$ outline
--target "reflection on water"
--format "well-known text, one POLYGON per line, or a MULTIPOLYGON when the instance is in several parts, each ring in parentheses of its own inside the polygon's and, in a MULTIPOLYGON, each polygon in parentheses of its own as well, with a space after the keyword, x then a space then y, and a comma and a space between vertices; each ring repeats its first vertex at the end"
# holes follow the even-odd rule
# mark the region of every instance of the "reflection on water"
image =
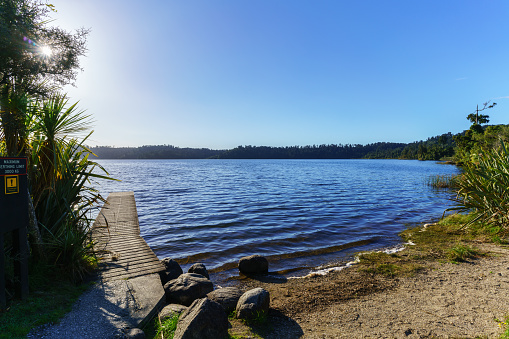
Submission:
POLYGON ((201 262, 218 275, 234 274, 237 261, 243 256, 258 254, 268 256, 271 271, 293 272, 319 265, 325 262, 342 260, 356 251, 396 245, 399 241, 397 234, 408 225, 439 218, 450 204, 448 192, 431 190, 424 182, 430 175, 458 173, 456 168, 429 162, 390 160, 100 160, 101 164, 116 178, 123 182, 104 182, 100 189, 105 194, 115 191, 134 191, 139 215, 141 234, 159 258, 171 257, 179 261, 184 269, 196 262, 201 262))

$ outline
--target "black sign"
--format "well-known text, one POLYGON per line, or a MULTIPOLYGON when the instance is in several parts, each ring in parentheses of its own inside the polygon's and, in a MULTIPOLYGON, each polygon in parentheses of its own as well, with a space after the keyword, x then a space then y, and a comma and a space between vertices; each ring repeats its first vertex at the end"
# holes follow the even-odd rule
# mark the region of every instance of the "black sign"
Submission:
POLYGON ((0 224, 0 232, 4 233, 16 229, 26 227, 28 214, 28 198, 27 175, 27 158, 8 158, 0 157, 0 215, 2 216, 0 224))
POLYGON ((28 295, 28 257, 29 253, 27 245, 28 203, 27 162, 27 158, 18 158, 0 157, 0 309, 6 308, 5 283, 4 275, 5 275, 4 233, 13 232, 12 251, 12 255, 14 258, 14 270, 15 276, 19 277, 21 283, 16 287, 22 298, 26 299, 28 295))
POLYGON ((0 176, 11 175, 27 175, 27 158, 0 158, 0 176))

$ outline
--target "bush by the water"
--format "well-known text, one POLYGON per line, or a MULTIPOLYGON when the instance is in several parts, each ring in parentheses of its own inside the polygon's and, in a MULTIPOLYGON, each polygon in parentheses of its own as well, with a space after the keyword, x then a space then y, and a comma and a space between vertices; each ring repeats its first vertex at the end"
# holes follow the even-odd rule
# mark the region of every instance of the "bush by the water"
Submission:
POLYGON ((464 172, 461 178, 458 182, 458 193, 455 199, 457 206, 451 209, 463 212, 471 212, 474 217, 471 222, 479 220, 486 224, 504 229, 507 229, 509 224, 509 153, 502 141, 500 149, 489 150, 475 156, 471 162, 465 164, 464 168, 464 172))

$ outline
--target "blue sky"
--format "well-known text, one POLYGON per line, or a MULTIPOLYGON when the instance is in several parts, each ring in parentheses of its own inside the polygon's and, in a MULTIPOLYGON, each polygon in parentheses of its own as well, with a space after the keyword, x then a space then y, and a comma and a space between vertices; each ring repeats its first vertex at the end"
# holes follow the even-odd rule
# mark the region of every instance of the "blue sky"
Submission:
POLYGON ((489 99, 499 104, 489 112, 492 124, 509 123, 509 1, 406 1, 353 1, 331 0, 316 1, 238 0, 135 1, 129 0, 53 0, 58 13, 52 13, 53 24, 71 30, 82 27, 91 28, 87 56, 82 59, 83 72, 79 74, 76 88, 66 87, 72 101, 80 101, 79 107, 94 115, 95 123, 90 145, 131 146, 169 144, 182 147, 232 148, 241 145, 261 145, 280 146, 322 144, 363 144, 380 141, 410 142, 449 132, 457 133, 469 127, 466 116, 489 99))

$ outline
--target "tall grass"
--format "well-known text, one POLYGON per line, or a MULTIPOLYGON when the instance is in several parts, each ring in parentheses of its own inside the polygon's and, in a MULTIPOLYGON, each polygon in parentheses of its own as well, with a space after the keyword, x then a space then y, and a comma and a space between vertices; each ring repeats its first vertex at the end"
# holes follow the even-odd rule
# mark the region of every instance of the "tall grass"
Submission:
POLYGON ((463 174, 461 178, 458 182, 458 191, 455 201, 457 206, 450 209, 465 212, 470 212, 475 216, 469 224, 479 220, 484 223, 506 230, 509 228, 509 154, 502 141, 500 149, 487 151, 477 156, 475 160, 465 165, 463 174))
POLYGON ((441 175, 429 176, 426 180, 426 184, 431 187, 437 189, 454 189, 458 187, 459 180, 461 179, 461 174, 453 174, 449 175, 441 175))

